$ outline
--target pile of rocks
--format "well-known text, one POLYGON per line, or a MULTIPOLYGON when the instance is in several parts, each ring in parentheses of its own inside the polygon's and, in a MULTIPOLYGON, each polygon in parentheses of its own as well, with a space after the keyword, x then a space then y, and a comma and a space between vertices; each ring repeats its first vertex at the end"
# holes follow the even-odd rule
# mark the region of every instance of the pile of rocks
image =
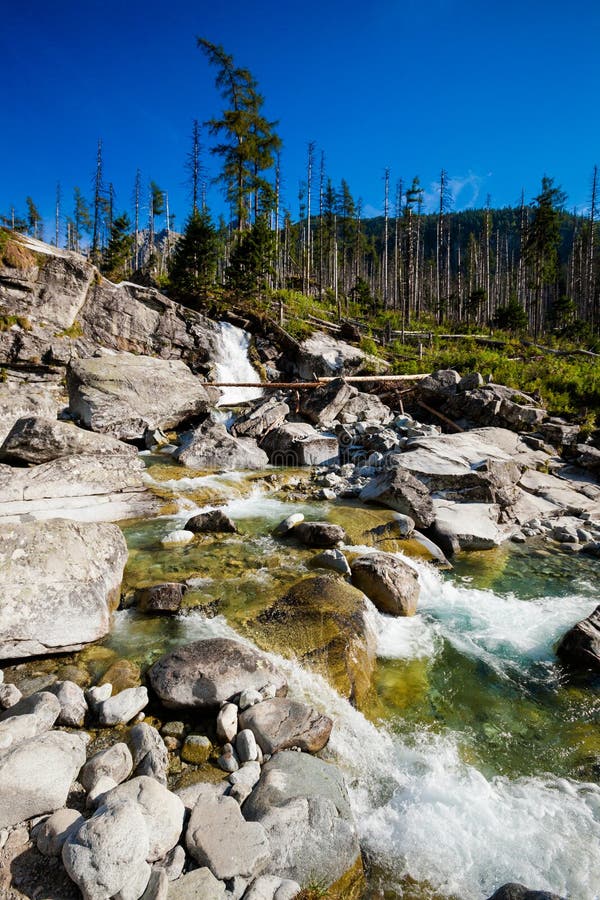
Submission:
MULTIPOLYGON (((0 848, 18 830, 30 832, 27 846, 48 858, 63 861, 52 869, 56 878, 65 871, 85 897, 157 900, 192 897, 261 900, 287 900, 312 883, 330 886, 360 862, 360 849, 343 777, 335 766, 311 755, 326 746, 334 722, 303 702, 286 697, 287 681, 267 656, 236 640, 218 638, 195 642, 161 658, 149 671, 149 680, 164 706, 190 712, 215 711, 218 763, 225 780, 202 780, 172 791, 168 787, 171 748, 198 767, 199 778, 213 745, 204 734, 185 734, 183 723, 169 722, 161 731, 141 718, 149 697, 145 687, 125 689, 113 696, 110 683, 84 691, 72 682, 54 683, 49 690, 22 697, 14 685, 0 684, 0 696, 7 709, 0 716, 0 848), (135 721, 120 739, 85 758, 92 728, 126 723, 135 721)), ((34 887, 48 890, 47 879, 34 887)))

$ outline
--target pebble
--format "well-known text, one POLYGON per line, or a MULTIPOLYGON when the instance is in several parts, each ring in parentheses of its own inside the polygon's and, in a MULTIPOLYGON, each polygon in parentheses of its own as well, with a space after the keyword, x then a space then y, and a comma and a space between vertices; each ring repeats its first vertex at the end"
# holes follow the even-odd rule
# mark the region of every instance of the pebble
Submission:
POLYGON ((218 758, 217 763, 222 770, 231 773, 236 772, 239 768, 239 762, 231 744, 229 743, 224 746, 222 755, 218 758))
POLYGON ((101 685, 92 687, 85 691, 85 698, 91 710, 95 712, 100 703, 110 698, 112 693, 112 684, 108 683, 101 685))
POLYGON ((212 749, 212 745, 209 739, 203 735, 193 734, 189 734, 185 740, 180 755, 182 760, 190 764, 199 765, 206 761, 209 757, 212 749))
POLYGON ((238 705, 241 710, 244 710, 260 702, 264 699, 258 691, 253 689, 248 689, 241 692, 238 705))
POLYGON ((176 530, 169 533, 161 539, 161 543, 163 546, 176 545, 184 545, 193 541, 195 536, 193 532, 182 529, 180 530, 176 530))
POLYGON ((229 782, 234 785, 245 784, 253 788, 259 780, 261 775, 261 768, 259 763, 255 761, 244 763, 240 768, 229 776, 229 782))
POLYGON ((171 737, 180 738, 184 735, 186 728, 183 722, 179 721, 172 721, 164 724, 161 730, 162 737, 171 737))
POLYGON ((216 725, 217 736, 220 741, 227 742, 232 742, 237 733, 238 724, 238 709, 236 705, 231 703, 226 703, 218 713, 216 725))
POLYGON ((4 684, 0 684, 0 708, 6 710, 18 703, 22 698, 21 691, 13 684, 8 683, 4 684))
POLYGON ((241 762, 255 761, 257 757, 257 746, 255 737, 253 733, 250 729, 244 729, 237 734, 235 747, 238 757, 241 762))

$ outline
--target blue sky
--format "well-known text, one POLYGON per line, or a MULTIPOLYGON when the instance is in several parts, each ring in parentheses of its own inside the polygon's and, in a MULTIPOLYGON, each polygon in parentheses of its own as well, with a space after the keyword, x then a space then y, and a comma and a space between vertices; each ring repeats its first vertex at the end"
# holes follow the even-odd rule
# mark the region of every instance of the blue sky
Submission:
MULTIPOLYGON (((129 208, 136 168, 168 191, 177 227, 189 212, 183 165, 189 148, 192 122, 220 114, 221 100, 214 85, 214 72, 196 46, 196 34, 222 44, 239 65, 251 69, 266 99, 265 113, 280 124, 285 205, 297 214, 298 181, 305 176, 307 143, 313 139, 325 154, 327 171, 336 185, 344 177, 368 214, 382 210, 384 169, 390 167, 392 183, 418 175, 433 207, 440 168, 449 173, 456 209, 483 205, 488 193, 494 206, 517 204, 522 187, 528 200, 536 194, 544 172, 567 191, 569 208, 587 205, 592 168, 600 159, 600 118, 598 114, 600 5, 592 0, 488 0, 371 0, 308 0, 289 4, 280 0, 129 3, 61 0, 31 3, 5 5, 0 32, 1 85, 3 138, 0 142, 0 211, 6 213, 12 203, 22 212, 29 193, 48 222, 52 219, 56 181, 60 181, 68 213, 75 184, 90 194, 97 138, 103 138, 106 180, 115 183, 118 210, 129 208)), ((217 188, 210 188, 209 202, 216 214, 224 208, 217 188)), ((218 163, 206 152, 205 162, 214 175, 218 163)))

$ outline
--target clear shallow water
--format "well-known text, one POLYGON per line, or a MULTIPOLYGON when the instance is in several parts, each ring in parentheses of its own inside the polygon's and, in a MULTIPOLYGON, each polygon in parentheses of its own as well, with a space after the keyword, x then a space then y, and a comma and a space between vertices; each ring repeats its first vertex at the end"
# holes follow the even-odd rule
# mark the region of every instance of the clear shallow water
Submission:
MULTIPOLYGON (((568 680, 552 652, 558 637, 597 605, 596 581, 590 561, 513 546, 460 559, 454 573, 442 573, 415 559, 421 583, 419 614, 411 619, 390 619, 371 609, 370 616, 378 635, 379 658, 372 697, 361 712, 355 709, 322 678, 290 660, 278 660, 287 672, 292 692, 331 714, 336 722, 327 752, 344 767, 369 868, 371 896, 487 898, 503 882, 514 880, 581 900, 600 896, 600 744, 598 683, 568 680)), ((273 539, 268 532, 288 513, 302 510, 308 518, 356 519, 356 511, 333 504, 295 504, 260 483, 235 476, 211 476, 198 493, 198 477, 167 485, 181 505, 176 515, 124 528, 132 551, 128 577, 131 585, 169 578, 192 578, 191 598, 200 607, 167 623, 123 611, 107 644, 147 665, 168 647, 210 634, 236 633, 260 643, 254 617, 303 574, 313 553, 273 539), (196 509, 211 506, 211 496, 239 524, 241 535, 207 536, 192 546, 164 551, 159 538, 196 509)))

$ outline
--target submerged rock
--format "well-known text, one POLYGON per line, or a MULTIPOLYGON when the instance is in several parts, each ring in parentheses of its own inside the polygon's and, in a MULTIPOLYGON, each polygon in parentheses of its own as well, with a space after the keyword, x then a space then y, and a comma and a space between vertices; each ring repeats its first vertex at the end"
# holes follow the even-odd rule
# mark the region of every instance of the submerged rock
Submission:
POLYGON ((376 638, 368 619, 366 602, 362 593, 338 578, 322 575, 307 577, 294 584, 285 595, 257 617, 257 621, 271 646, 283 653, 294 652, 312 668, 325 676, 341 694, 360 705, 368 693, 375 660, 376 638))
POLYGON ((111 611, 118 605, 122 575, 127 556, 127 549, 123 535, 118 527, 108 524, 87 524, 57 519, 45 524, 43 528, 36 524, 0 525, 0 589, 2 596, 0 607, 0 655, 9 658, 61 652, 80 648, 83 644, 102 638, 109 631, 111 611))
POLYGON ((302 543, 309 547, 318 548, 332 548, 347 540, 347 534, 341 526, 325 522, 301 522, 294 527, 292 535, 302 543))
POLYGON ((138 607, 145 612, 156 613, 175 613, 179 611, 187 585, 177 582, 168 582, 162 584, 154 585, 148 588, 139 589, 136 592, 136 599, 138 607))
POLYGON ((552 892, 531 890, 519 883, 507 883, 498 889, 488 900, 567 900, 552 892))
POLYGON ((375 553, 360 557, 354 560, 351 567, 353 584, 371 600, 380 612, 395 616, 410 616, 415 614, 420 591, 416 570, 400 559, 390 554, 375 553))
POLYGON ((285 694, 287 690, 287 681, 266 655, 240 642, 226 638, 214 638, 197 641, 181 647, 166 655, 153 665, 148 674, 153 690, 168 708, 214 708, 248 688, 259 689, 269 683, 276 684, 278 693, 285 694))

